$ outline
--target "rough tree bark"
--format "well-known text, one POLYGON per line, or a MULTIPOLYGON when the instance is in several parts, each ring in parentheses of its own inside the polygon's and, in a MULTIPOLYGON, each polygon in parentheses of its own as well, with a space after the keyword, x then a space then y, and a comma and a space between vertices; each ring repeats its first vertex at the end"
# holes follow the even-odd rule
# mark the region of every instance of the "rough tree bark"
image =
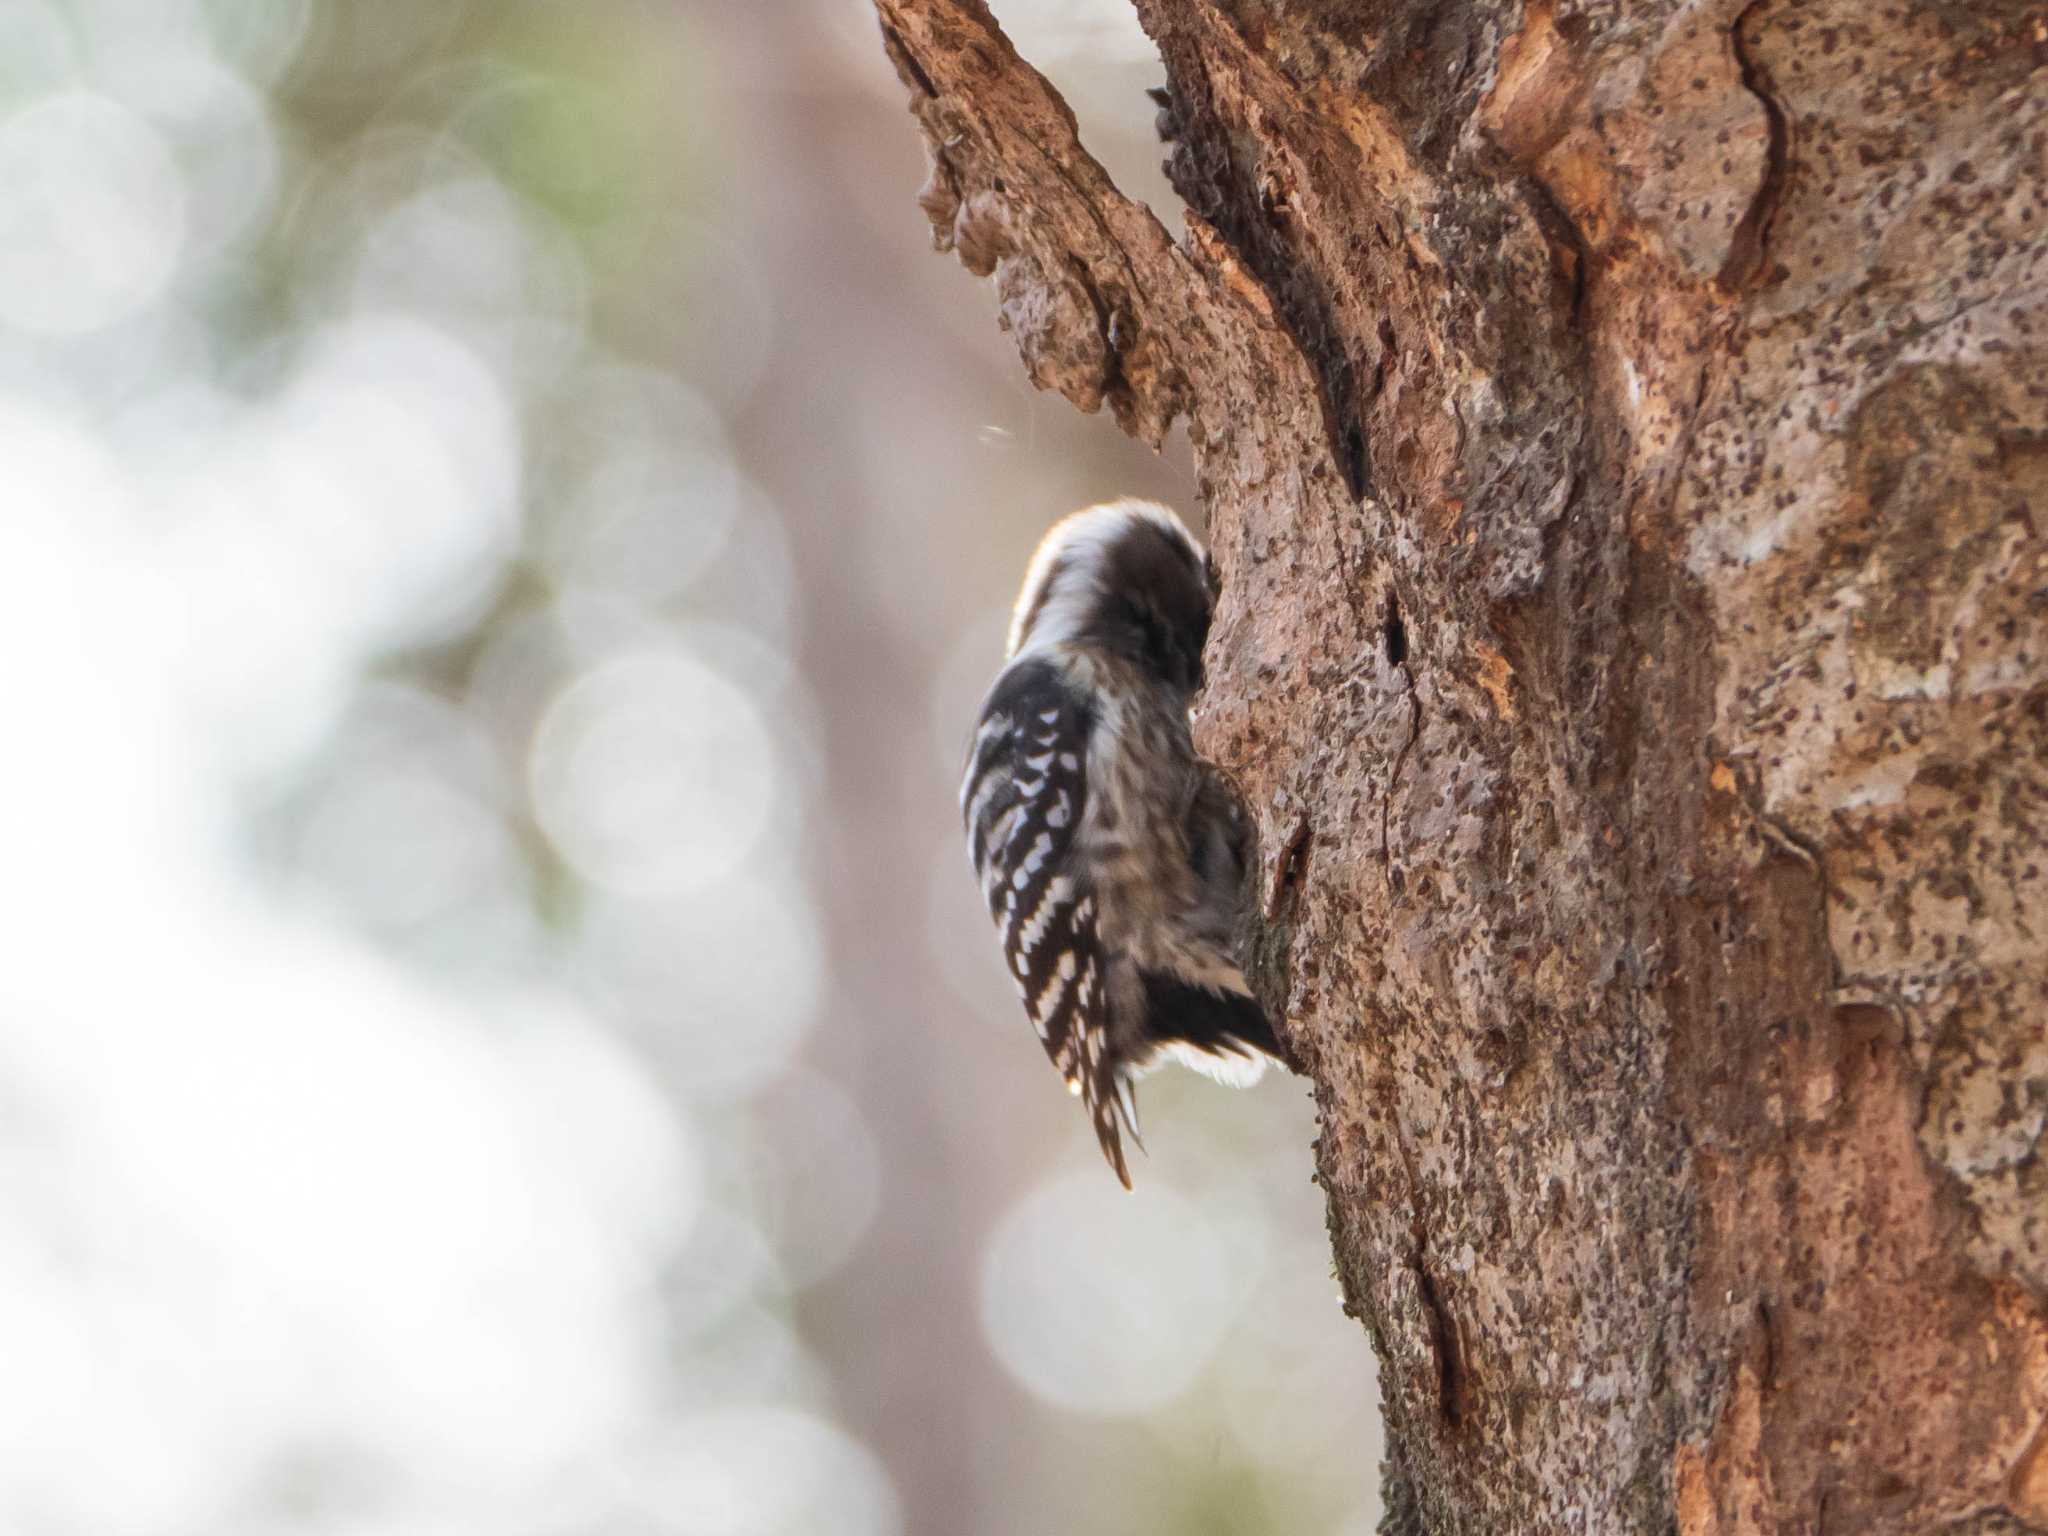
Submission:
POLYGON ((921 199, 941 246, 988 275, 1032 380, 1156 443, 1186 415, 1224 585, 1198 739, 1242 784, 1263 834, 1259 975, 1319 1093, 1319 1162, 1340 1276, 1382 1362, 1392 1519, 1430 1532, 2048 1531, 2048 543, 2048 17, 2002 0, 1137 0, 1170 78, 1171 175, 1192 210, 1179 242, 1103 175, 1054 90, 1012 49, 980 0, 876 0, 933 165, 921 199))

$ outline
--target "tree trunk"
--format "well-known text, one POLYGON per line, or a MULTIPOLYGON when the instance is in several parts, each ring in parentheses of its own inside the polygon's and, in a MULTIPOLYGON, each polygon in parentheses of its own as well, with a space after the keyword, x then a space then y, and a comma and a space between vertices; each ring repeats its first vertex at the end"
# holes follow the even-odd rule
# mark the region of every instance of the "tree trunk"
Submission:
POLYGON ((1101 173, 1055 92, 1010 46, 980 0, 876 0, 934 165, 921 199, 941 244, 994 284, 1031 379, 1157 443, 1186 415, 1224 585, 1197 739, 1241 784, 1263 836, 1257 973, 1320 1099, 1318 1159, 1339 1273, 1382 1363, 1391 1523, 1436 1532, 2048 1531, 2048 542, 2048 21, 2035 3, 1842 0, 1138 0, 1170 79, 1171 174, 1191 211, 1180 243, 1101 173))

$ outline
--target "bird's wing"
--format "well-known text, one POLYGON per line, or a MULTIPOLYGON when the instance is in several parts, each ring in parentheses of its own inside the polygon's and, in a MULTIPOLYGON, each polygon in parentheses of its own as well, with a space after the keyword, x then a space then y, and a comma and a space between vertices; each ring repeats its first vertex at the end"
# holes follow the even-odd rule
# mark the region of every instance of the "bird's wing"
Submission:
POLYGON ((1098 931, 1096 894, 1074 849, 1087 802, 1088 748, 1095 723, 1083 699, 1067 686, 1053 662, 1026 657, 1004 670, 984 705, 963 777, 961 806, 974 867, 1000 938, 1008 968, 1045 1050, 1072 1090, 1086 1103, 1105 1156, 1127 1188, 1130 1182, 1121 1147, 1119 1120, 1130 1113, 1109 1048, 1105 964, 1098 931))

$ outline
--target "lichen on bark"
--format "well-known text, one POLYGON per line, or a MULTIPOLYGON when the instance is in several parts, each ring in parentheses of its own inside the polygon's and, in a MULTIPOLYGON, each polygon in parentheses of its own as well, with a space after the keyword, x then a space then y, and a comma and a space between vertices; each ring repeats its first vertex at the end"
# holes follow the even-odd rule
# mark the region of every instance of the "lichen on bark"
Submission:
POLYGON ((921 199, 939 244, 993 281, 1029 376, 1155 444, 1185 415, 1224 585, 1198 739, 1240 781, 1261 827, 1259 972, 1319 1100, 1318 1165, 1346 1296, 1373 1334, 1407 1517, 1429 1531, 2048 1531, 2048 543, 2048 21, 2034 4, 1872 6, 1860 0, 1138 0, 1169 74, 1170 170, 1191 211, 1179 239, 1119 192, 1079 143, 1071 114, 976 0, 876 0, 933 165, 921 199))

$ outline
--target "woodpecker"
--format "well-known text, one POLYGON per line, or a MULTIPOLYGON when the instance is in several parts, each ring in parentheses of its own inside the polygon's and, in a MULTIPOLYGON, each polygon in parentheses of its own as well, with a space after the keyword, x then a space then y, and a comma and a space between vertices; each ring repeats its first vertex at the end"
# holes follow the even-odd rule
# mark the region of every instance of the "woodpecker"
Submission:
POLYGON ((1131 1187, 1121 1134, 1139 1137, 1134 1082, 1167 1059, 1242 1087, 1286 1055, 1234 956, 1246 850, 1245 817, 1228 779, 1194 752, 1188 717, 1211 617, 1212 569, 1201 545, 1170 509, 1129 498, 1076 511, 1052 527, 1032 559, 1014 609, 1004 664, 982 706, 963 775, 960 802, 972 863, 1028 1017, 1071 1092, 1083 1100, 1106 1160, 1127 1189, 1131 1187))

